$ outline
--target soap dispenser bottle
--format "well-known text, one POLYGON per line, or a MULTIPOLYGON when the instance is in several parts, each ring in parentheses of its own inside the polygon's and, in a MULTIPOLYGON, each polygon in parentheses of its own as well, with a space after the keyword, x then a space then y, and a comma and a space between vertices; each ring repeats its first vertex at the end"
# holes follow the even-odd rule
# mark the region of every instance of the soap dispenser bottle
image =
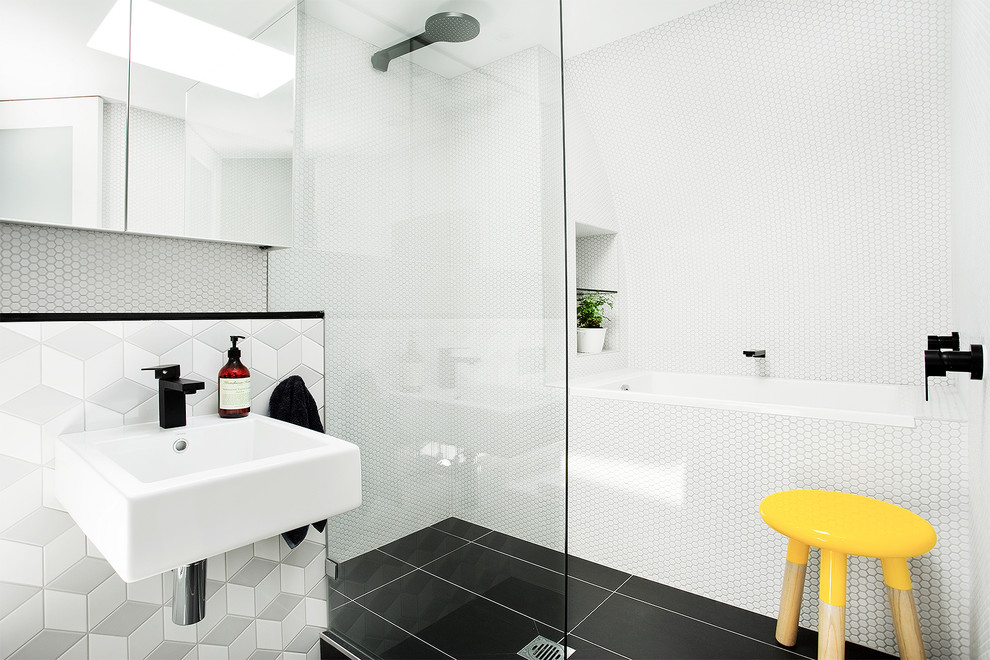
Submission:
POLYGON ((219 372, 218 377, 219 401, 219 416, 223 418, 238 418, 247 416, 250 411, 251 394, 250 389, 250 371, 240 361, 241 351, 237 346, 237 341, 246 338, 242 336, 230 336, 232 345, 228 352, 228 361, 219 372))

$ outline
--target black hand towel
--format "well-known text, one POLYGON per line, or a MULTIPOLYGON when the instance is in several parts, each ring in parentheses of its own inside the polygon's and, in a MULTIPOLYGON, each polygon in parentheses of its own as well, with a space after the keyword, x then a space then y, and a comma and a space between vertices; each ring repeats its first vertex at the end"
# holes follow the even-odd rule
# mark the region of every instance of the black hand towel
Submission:
MULTIPOLYGON (((294 375, 286 379, 276 386, 271 395, 269 405, 269 417, 305 427, 323 434, 324 428, 319 417, 317 405, 301 377, 294 375)), ((290 548, 295 548, 305 537, 309 526, 304 526, 281 534, 290 548)), ((312 523, 317 530, 322 532, 327 524, 325 520, 312 523)))

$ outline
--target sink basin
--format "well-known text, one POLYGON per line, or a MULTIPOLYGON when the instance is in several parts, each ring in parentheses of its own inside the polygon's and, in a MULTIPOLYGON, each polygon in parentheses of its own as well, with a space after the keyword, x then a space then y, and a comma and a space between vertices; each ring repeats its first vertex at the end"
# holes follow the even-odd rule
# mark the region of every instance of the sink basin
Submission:
POLYGON ((266 417, 253 415, 239 419, 194 416, 186 427, 163 429, 152 423, 63 435, 56 442, 56 496, 125 582, 133 582, 353 509, 361 504, 360 448, 349 442, 266 417))

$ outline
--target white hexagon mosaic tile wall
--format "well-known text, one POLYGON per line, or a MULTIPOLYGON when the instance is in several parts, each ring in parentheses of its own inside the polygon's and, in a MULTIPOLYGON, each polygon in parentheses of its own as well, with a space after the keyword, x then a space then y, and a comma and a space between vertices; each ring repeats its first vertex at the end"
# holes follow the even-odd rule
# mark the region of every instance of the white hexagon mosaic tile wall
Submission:
MULTIPOLYGON (((574 57, 565 62, 568 133, 568 220, 617 230, 622 244, 619 282, 629 366, 675 372, 751 374, 854 382, 920 383, 924 335, 949 329, 949 1, 884 3, 727 0, 717 5, 574 57), (762 366, 742 358, 742 348, 767 348, 769 356, 762 366)), ((966 658, 969 646, 969 493, 966 424, 929 420, 909 429, 573 397, 569 413, 569 547, 575 554, 768 615, 775 615, 785 543, 758 518, 758 501, 773 491, 804 486, 851 490, 908 506, 933 522, 941 539, 933 553, 912 562, 929 657, 966 658)), ((849 638, 896 653, 878 565, 856 558, 850 563, 849 638)), ((807 597, 801 624, 816 627, 816 599, 807 597)), ((814 561, 809 582, 818 580, 814 561)))
POLYGON ((920 343, 928 333, 950 329, 949 206, 949 0, 863 2, 852 0, 726 0, 718 4, 568 59, 565 66, 568 117, 568 220, 615 228, 624 239, 625 279, 621 290, 630 366, 663 370, 750 375, 754 365, 741 356, 742 348, 767 348, 767 373, 782 377, 888 383, 921 383, 920 343))
MULTIPOLYGON (((615 233, 575 237, 575 282, 579 299, 585 294, 580 289, 599 289, 607 291, 616 291, 620 289, 620 250, 615 233)), ((607 320, 602 325, 607 328, 603 352, 599 354, 571 353, 572 360, 569 366, 569 374, 573 377, 626 366, 626 353, 624 345, 625 329, 622 322, 623 316, 620 292, 609 294, 613 306, 603 310, 607 320)))
POLYGON ((183 119, 165 115, 131 106, 129 111, 127 141, 128 152, 127 171, 127 222, 128 230, 171 235, 189 235, 195 228, 186 226, 185 215, 186 125, 183 119))
POLYGON ((0 323, 0 525, 0 659, 37 660, 166 660, 314 660, 319 657, 318 633, 327 626, 323 536, 311 528, 307 539, 291 551, 279 536, 208 559, 207 617, 195 626, 180 627, 171 623, 171 573, 126 585, 63 510, 53 494, 54 439, 61 433, 157 420, 157 395, 153 375, 140 368, 161 363, 179 362, 188 376, 206 381, 207 389, 188 398, 188 415, 217 414, 216 374, 224 363, 229 334, 245 335, 242 360, 252 370, 252 414, 267 414, 267 403, 276 382, 292 374, 301 375, 323 411, 323 321, 319 319, 231 319, 221 320, 0 323))
POLYGON ((103 152, 103 209, 102 228, 121 230, 125 226, 124 207, 126 176, 125 162, 127 109, 126 104, 104 101, 103 152))
MULTIPOLYGON (((911 428, 571 396, 568 469, 569 551, 575 555, 775 618, 787 540, 764 524, 759 515, 759 502, 770 493, 793 488, 815 488, 853 492, 906 506, 935 526, 939 541, 933 551, 910 562, 927 650, 931 659, 968 657, 969 595, 969 495, 966 423, 923 419, 911 428)), ((846 626, 848 639, 896 654, 897 650, 878 560, 850 557, 846 626)), ((812 556, 800 625, 817 629, 817 556, 812 556)))
POLYGON ((263 311, 266 305, 266 254, 255 247, 157 237, 16 224, 0 222, 0 313, 172 312, 263 311))
MULTIPOLYGON (((990 186, 990 131, 990 78, 987 67, 990 56, 990 5, 984 0, 958 0, 953 3, 953 198, 953 280, 954 312, 963 343, 986 343, 990 336, 990 263, 986 256, 990 251, 990 186)), ((971 406, 972 432, 970 441, 972 501, 971 505, 972 535, 972 658, 990 659, 990 452, 986 451, 990 428, 990 390, 984 382, 968 384, 974 394, 969 399, 971 406)))

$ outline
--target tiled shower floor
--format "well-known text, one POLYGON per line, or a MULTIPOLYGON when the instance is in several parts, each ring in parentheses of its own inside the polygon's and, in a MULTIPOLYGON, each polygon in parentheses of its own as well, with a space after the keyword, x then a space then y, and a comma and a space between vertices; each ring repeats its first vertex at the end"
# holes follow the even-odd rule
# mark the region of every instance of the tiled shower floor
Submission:
MULTIPOLYGON (((741 659, 816 658, 816 633, 802 629, 796 646, 788 650, 774 643, 775 620, 570 556, 565 597, 563 554, 452 517, 341 564, 339 579, 330 580, 330 637, 356 657, 410 659, 437 658, 518 658, 517 652, 539 635, 561 642, 565 601, 567 608, 567 645, 575 650, 571 660, 617 658, 741 659)), ((893 657, 855 644, 847 644, 846 655, 848 659, 893 657)), ((323 658, 348 657, 323 641, 323 658)))

